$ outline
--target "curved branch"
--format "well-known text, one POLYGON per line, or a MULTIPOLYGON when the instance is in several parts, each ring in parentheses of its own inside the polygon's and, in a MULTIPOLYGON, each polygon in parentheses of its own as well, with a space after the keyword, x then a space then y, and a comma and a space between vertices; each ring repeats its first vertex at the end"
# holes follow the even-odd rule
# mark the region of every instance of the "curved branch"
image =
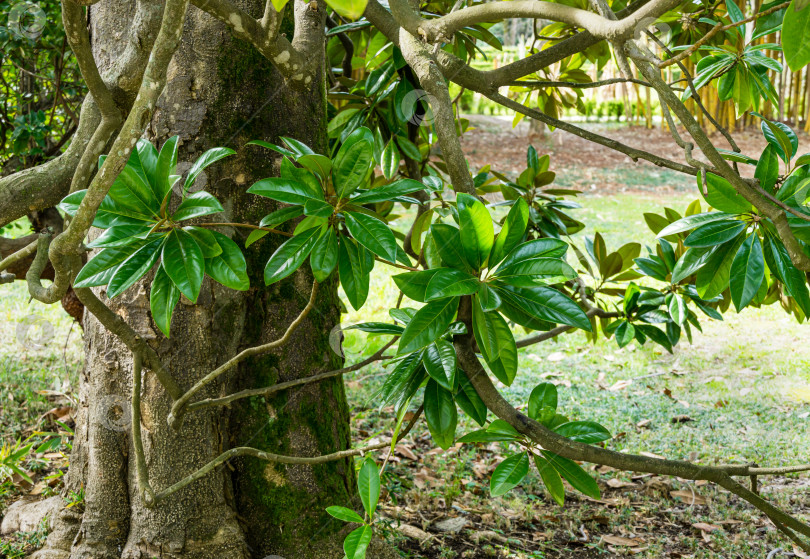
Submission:
POLYGON ((222 397, 202 400, 188 404, 187 409, 191 411, 198 409, 222 405, 226 406, 234 401, 244 398, 256 396, 267 397, 277 392, 306 384, 317 382, 338 376, 358 370, 374 362, 389 358, 383 355, 385 351, 393 345, 397 338, 393 338, 373 355, 362 361, 350 366, 302 378, 279 383, 268 387, 244 390, 222 397))
POLYGON ((282 336, 274 341, 245 349, 206 375, 174 402, 168 418, 169 425, 177 429, 180 425, 187 406, 191 398, 204 387, 249 357, 257 356, 283 346, 303 322, 315 305, 319 285, 318 281, 313 281, 310 298, 306 306, 295 319, 291 322, 282 336))

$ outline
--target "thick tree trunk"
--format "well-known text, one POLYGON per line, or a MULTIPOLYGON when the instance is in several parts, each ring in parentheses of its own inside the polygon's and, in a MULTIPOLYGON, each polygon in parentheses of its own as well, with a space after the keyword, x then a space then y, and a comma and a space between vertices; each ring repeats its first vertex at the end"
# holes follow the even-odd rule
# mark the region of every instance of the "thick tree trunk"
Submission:
MULTIPOLYGON (((141 502, 136 481, 128 414, 132 375, 132 357, 124 346, 91 317, 86 320, 86 358, 68 490, 85 489, 84 511, 65 510, 39 559, 263 558, 272 554, 292 559, 342 557, 338 522, 330 522, 323 509, 330 504, 345 504, 353 493, 353 471, 349 460, 316 467, 279 465, 246 458, 221 467, 149 509, 141 502)), ((256 223, 273 208, 268 200, 244 193, 253 181, 276 174, 279 162, 266 150, 244 144, 253 139, 277 141, 280 135, 291 136, 322 150, 325 146, 325 94, 322 82, 305 92, 290 90, 268 62, 250 46, 230 38, 222 25, 191 7, 184 31, 184 40, 168 71, 168 83, 146 136, 159 144, 177 133, 181 139, 179 171, 210 147, 227 144, 239 153, 208 169, 205 188, 219 198, 227 212, 215 221, 256 223)), ((340 378, 263 398, 244 400, 227 410, 210 408, 188 414, 177 433, 166 424, 171 401, 150 371, 143 372, 142 428, 151 484, 158 491, 182 479, 231 446, 244 445, 301 456, 332 452, 349 446, 348 411, 340 378)), ((245 347, 277 338, 308 301, 312 278, 307 268, 280 283, 265 289, 262 274, 265 261, 281 241, 270 235, 246 250, 252 288, 244 293, 229 290, 207 279, 196 306, 182 299, 173 318, 171 340, 161 335, 149 316, 149 282, 141 282, 108 304, 152 344, 184 389, 245 347)), ((199 396, 208 397, 313 374, 339 366, 339 359, 329 348, 328 335, 340 317, 335 283, 322 285, 317 306, 283 351, 250 360, 199 396)), ((91 7, 91 33, 97 60, 103 68, 115 64, 134 13, 133 2, 102 2, 91 7)), ((254 15, 261 15, 264 1, 244 0, 238 3, 254 15)), ((242 245, 244 231, 222 230, 242 245)))

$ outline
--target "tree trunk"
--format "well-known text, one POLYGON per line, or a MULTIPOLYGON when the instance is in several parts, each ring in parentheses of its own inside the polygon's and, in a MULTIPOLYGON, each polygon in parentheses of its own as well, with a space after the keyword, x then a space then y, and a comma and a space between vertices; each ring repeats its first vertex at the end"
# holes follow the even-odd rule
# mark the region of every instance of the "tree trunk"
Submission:
MULTIPOLYGON (((277 555, 288 558, 342 558, 338 522, 330 522, 323 509, 330 504, 348 504, 355 487, 350 459, 317 467, 275 465, 247 457, 222 466, 149 509, 140 498, 136 480, 128 413, 132 378, 132 357, 126 348, 91 317, 86 318, 86 363, 80 393, 76 434, 66 492, 85 490, 84 509, 66 508, 38 559, 255 558, 277 555)), ((210 167, 197 183, 219 198, 226 210, 215 221, 256 223, 275 207, 270 201, 244 192, 256 180, 277 174, 279 160, 269 151, 245 143, 256 138, 278 143, 279 136, 292 136, 323 152, 325 148, 325 89, 321 81, 303 92, 289 89, 281 77, 251 46, 231 38, 222 25, 195 8, 190 8, 184 30, 183 42, 169 68, 168 84, 145 135, 159 145, 172 135, 180 135, 179 172, 208 148, 227 144, 238 154, 210 167)), ((208 408, 187 414, 177 433, 166 424, 171 401, 150 371, 144 371, 141 412, 145 453, 152 486, 158 492, 190 474, 231 446, 245 445, 275 452, 303 456, 333 452, 349 446, 348 410, 340 378, 261 398, 244 399, 229 409, 208 408)), ((173 316, 171 339, 166 339, 152 322, 148 303, 149 281, 138 283, 108 304, 151 343, 182 387, 187 388, 242 349, 278 338, 309 300, 312 278, 307 266, 286 280, 266 289, 263 280, 263 265, 281 241, 271 234, 245 250, 252 289, 237 293, 206 279, 196 306, 182 299, 173 316)), ((248 360, 199 395, 209 397, 313 374, 340 366, 339 357, 329 349, 328 334, 339 321, 337 287, 334 282, 322 285, 317 304, 288 346, 277 353, 248 360)), ((102 71, 114 65, 134 16, 134 1, 98 3, 89 9, 94 51, 102 71)), ((264 1, 242 0, 237 3, 254 16, 261 16, 264 1)), ((245 231, 221 229, 244 245, 245 231)), ((155 10, 163 10, 161 1, 140 0, 155 10)))

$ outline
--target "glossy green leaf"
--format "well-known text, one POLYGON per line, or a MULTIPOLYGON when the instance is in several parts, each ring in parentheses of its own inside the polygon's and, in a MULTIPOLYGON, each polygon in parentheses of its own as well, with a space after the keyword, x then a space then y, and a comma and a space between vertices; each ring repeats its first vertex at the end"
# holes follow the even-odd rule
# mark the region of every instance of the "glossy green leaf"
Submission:
MULTIPOLYGON (((556 290, 545 287, 514 287, 497 282, 497 292, 504 302, 512 303, 533 318, 553 323, 570 325, 591 332, 591 323, 583 310, 570 298, 556 290)), ((502 311, 513 320, 518 321, 505 311, 502 311)), ((532 326, 518 322, 528 327, 532 326)))
POLYGON ((635 333, 635 327, 630 323, 626 321, 621 321, 619 325, 616 328, 614 335, 618 346, 622 348, 629 344, 634 339, 635 333))
POLYGON ((352 307, 358 310, 365 302, 369 293, 370 273, 374 264, 373 255, 354 240, 344 236, 339 239, 339 252, 338 267, 340 282, 352 307))
POLYGON ((558 392, 556 386, 551 383, 545 382, 536 386, 530 394, 528 402, 528 411, 529 417, 547 426, 551 423, 555 416, 558 405, 558 392))
POLYGON ((765 267, 763 252, 759 238, 756 234, 752 234, 742 243, 733 260, 730 273, 730 289, 732 300, 738 312, 747 306, 753 299, 757 293, 764 279, 765 267))
POLYGON ((727 221, 716 221, 700 226, 684 239, 684 244, 689 247, 704 248, 713 247, 724 243, 738 236, 748 226, 745 222, 737 220, 731 220, 727 221))
POLYGON ((454 318, 458 307, 458 297, 453 297, 429 302, 417 312, 408 324, 399 342, 398 355, 410 353, 431 344, 443 334, 454 318))
POLYGON ((338 259, 338 242, 337 237, 333 229, 329 228, 317 241, 312 250, 310 259, 310 263, 315 279, 319 282, 325 281, 331 274, 337 265, 338 259))
POLYGON ((148 233, 151 228, 142 222, 141 223, 132 225, 128 224, 110 227, 104 231, 101 235, 85 245, 89 248, 123 247, 142 241, 144 233, 148 233))
POLYGON ((259 180, 249 188, 247 192, 258 195, 289 204, 298 205, 304 205, 309 200, 313 199, 323 201, 323 196, 321 192, 319 196, 303 183, 290 179, 279 177, 273 177, 259 180))
POLYGON ((164 241, 164 238, 157 238, 147 243, 133 253, 117 267, 110 278, 107 290, 107 297, 111 299, 115 297, 131 286, 148 272, 154 265, 160 255, 160 249, 164 241))
POLYGON ((206 259, 205 264, 206 273, 218 283, 235 290, 245 291, 249 289, 249 279, 247 273, 247 265, 243 253, 235 242, 224 234, 214 231, 213 234, 217 243, 222 249, 221 253, 206 259))
POLYGON ((482 308, 486 312, 494 311, 500 308, 502 304, 502 300, 496 291, 490 286, 481 282, 478 293, 478 300, 482 308))
POLYGON ((194 183, 199 175, 205 168, 222 159, 236 153, 234 150, 224 147, 217 147, 208 150, 201 155, 195 162, 189 170, 182 190, 186 193, 194 183))
POLYGON ((503 225, 494 242, 489 259, 489 265, 491 268, 495 266, 523 240, 528 223, 529 215, 529 206, 523 198, 518 198, 511 208, 504 221, 503 225))
POLYGON ((482 268, 487 259, 494 243, 494 228, 491 217, 484 204, 474 197, 467 194, 462 193, 457 196, 457 203, 460 226, 460 238, 466 261, 471 264, 474 269, 482 268))
POLYGON ((441 385, 432 377, 425 386, 424 397, 424 408, 425 416, 429 429, 434 441, 440 448, 446 449, 453 445, 455 437, 455 432, 457 421, 457 412, 452 393, 441 385))
MULTIPOLYGON (((371 541, 373 534, 372 526, 364 525, 357 528, 346 536, 343 547, 346 559, 365 559, 366 555, 366 551, 371 541)), ((330 0, 331 3, 337 0, 330 0)))
POLYGON ((552 238, 543 238, 530 241, 520 244, 507 255, 500 265, 499 269, 507 268, 517 263, 532 259, 541 258, 563 258, 567 252, 568 244, 558 239, 552 238))
POLYGON ((224 211, 223 207, 216 198, 209 193, 204 191, 200 191, 187 196, 170 218, 175 222, 224 211))
POLYGON ((533 458, 544 485, 550 496, 561 506, 564 504, 564 500, 565 492, 563 483, 560 474, 556 471, 551 463, 543 457, 534 453, 533 458))
POLYGON ((707 193, 703 195, 703 187, 700 176, 697 178, 699 190, 706 201, 714 208, 722 212, 726 212, 736 214, 744 213, 750 211, 752 207, 750 203, 742 197, 726 179, 712 173, 706 173, 706 185, 707 193))
POLYGON ((729 241, 717 247, 708 258, 706 262, 698 271, 696 277, 696 286, 699 296, 704 299, 711 299, 719 295, 728 287, 729 283, 730 271, 734 256, 743 240, 743 236, 741 234, 737 239, 729 241))
POLYGON ((591 421, 571 421, 554 427, 555 432, 565 437, 575 441, 590 444, 594 444, 611 439, 612 437, 609 431, 604 427, 598 423, 591 421))
POLYGON ((506 385, 511 385, 516 375, 518 362, 516 343, 507 323, 498 312, 484 312, 476 298, 473 305, 473 330, 476 341, 486 363, 496 378, 506 385))
POLYGON ((672 223, 664 228, 657 234, 657 238, 667 237, 674 234, 694 229, 700 226, 717 221, 723 221, 733 218, 738 214, 722 212, 706 212, 687 216, 672 223))
POLYGON ((278 247, 265 266, 264 275, 265 284, 268 285, 277 282, 295 272, 304 262, 309 255, 322 232, 322 227, 313 227, 294 236, 278 247))
POLYGON ((795 72, 800 70, 810 62, 810 43, 808 39, 810 35, 810 7, 806 1, 800 0, 792 0, 785 13, 782 28, 782 48, 787 62, 791 70, 795 72))
POLYGON ((773 193, 774 187, 779 177, 780 167, 778 155, 776 149, 773 145, 768 144, 764 150, 756 166, 754 175, 760 182, 760 186, 768 192, 773 193))
POLYGON ((393 233, 387 225, 378 219, 365 214, 353 212, 344 212, 345 223, 347 228, 353 237, 361 244, 373 253, 390 262, 395 262, 397 255, 397 244, 393 233))
POLYGON ((429 301, 445 297, 469 295, 476 293, 479 288, 479 282, 478 278, 460 270, 449 268, 438 268, 435 273, 431 276, 425 291, 425 301, 429 301))
POLYGON ((134 252, 140 248, 145 244, 142 240, 131 246, 116 248, 107 248, 92 257, 79 272, 74 281, 74 286, 81 288, 105 285, 109 283, 110 279, 118 266, 134 252))
MULTIPOLYGON (((328 0, 327 4, 343 17, 350 20, 356 20, 362 16, 367 6, 368 0, 328 0)), ((355 559, 354 557, 347 554, 348 559, 355 559)))
POLYGON ((394 141, 390 140, 383 151, 382 154, 381 168, 386 179, 390 179, 394 177, 398 171, 401 156, 397 147, 394 141))
POLYGON ((155 175, 156 181, 156 197, 161 203, 170 192, 174 182, 170 178, 176 174, 177 155, 179 136, 173 136, 166 141, 161 148, 157 159, 155 175))
POLYGON ((384 202, 397 197, 413 193, 425 189, 424 185, 416 180, 408 179, 402 179, 389 184, 377 187, 370 190, 364 191, 351 199, 353 204, 366 204, 384 202))
POLYGON ((184 231, 179 229, 173 229, 166 239, 162 252, 162 266, 170 278, 184 296, 196 303, 204 277, 205 263, 202 251, 194 238, 184 231))
POLYGON ((363 524, 364 520, 359 514, 352 510, 345 507, 337 506, 331 506, 326 508, 326 512, 335 518, 342 521, 363 524))
POLYGON ((341 199, 347 197, 362 184, 373 163, 373 147, 369 137, 370 133, 367 128, 361 128, 352 133, 341 146, 333 161, 333 168, 332 173, 336 192, 341 199))
POLYGON ((170 337, 170 327, 173 311, 180 299, 180 292, 174 284, 161 266, 158 268, 150 290, 150 308, 153 319, 158 327, 166 337, 170 337))
POLYGON ((431 233, 435 241, 441 259, 447 266, 458 269, 469 269, 470 267, 465 257, 458 228, 445 224, 435 224, 430 227, 431 233))
POLYGON ((496 468, 491 475, 490 486, 492 496, 499 496, 506 493, 521 483, 528 473, 529 467, 529 460, 527 452, 521 452, 512 455, 503 460, 496 468))
POLYGON ((369 517, 372 519, 376 510, 380 494, 380 476, 379 469, 373 458, 367 457, 363 462, 358 473, 358 491, 365 510, 369 517))
POLYGON ((596 481, 591 477, 578 465, 572 461, 544 450, 545 451, 541 451, 544 458, 551 463, 555 470, 570 483, 574 489, 594 499, 600 499, 601 495, 596 481))
POLYGON ((222 248, 217 242, 217 238, 212 231, 202 227, 192 226, 187 226, 182 229, 193 237, 202 251, 204 258, 212 258, 222 253, 222 248))
POLYGON ((444 388, 451 391, 455 391, 456 373, 456 353, 453 345, 445 340, 440 339, 425 348, 423 359, 423 364, 428 374, 444 388))
POLYGON ((485 425, 487 414, 487 408, 463 371, 458 371, 457 376, 459 387, 455 395, 455 401, 462 410, 481 426, 485 425))

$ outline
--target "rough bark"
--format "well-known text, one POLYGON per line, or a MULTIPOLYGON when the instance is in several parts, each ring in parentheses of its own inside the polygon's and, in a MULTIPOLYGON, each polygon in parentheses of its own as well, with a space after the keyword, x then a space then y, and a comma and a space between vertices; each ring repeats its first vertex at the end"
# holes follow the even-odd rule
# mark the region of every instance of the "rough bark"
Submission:
MULTIPOLYGON (((80 518, 75 511, 63 511, 46 548, 37 554, 37 559, 263 558, 272 553, 287 558, 341 558, 337 523, 328 522, 324 507, 348 502, 353 491, 353 472, 349 460, 317 467, 268 464, 248 457, 225 465, 149 509, 139 498, 129 431, 128 403, 132 380, 132 358, 126 348, 89 316, 86 322, 86 360, 68 489, 86 488, 85 508, 80 518)), ((325 146, 325 90, 319 82, 304 93, 289 89, 276 70, 249 45, 231 38, 221 23, 191 7, 185 26, 182 44, 169 68, 167 86, 147 131, 147 138, 160 144, 177 133, 181 140, 178 169, 183 172, 203 151, 222 144, 237 149, 238 154, 208 169, 198 182, 222 201, 227 213, 214 220, 256 223, 274 208, 271 202, 244 192, 254 181, 277 173, 279 161, 268 151, 244 145, 253 138, 277 142, 280 135, 291 136, 322 150, 325 146)), ((171 402, 152 374, 144 372, 141 410, 145 452, 152 486, 158 491, 178 481, 233 445, 248 445, 266 450, 312 456, 349 447, 348 410, 340 378, 274 395, 273 399, 250 398, 229 409, 208 408, 188 414, 177 433, 166 424, 171 402)), ((263 265, 281 240, 268 236, 246 250, 252 288, 245 293, 228 290, 207 279, 196 306, 182 299, 173 318, 171 340, 161 335, 149 316, 148 282, 141 282, 108 304, 150 342, 184 389, 245 347, 275 339, 306 303, 312 279, 308 270, 301 270, 280 284, 264 288, 263 265)), ((199 395, 209 397, 333 369, 338 358, 329 348, 328 335, 339 319, 336 284, 322 285, 318 304, 287 348, 276 354, 250 360, 199 395)), ((132 2, 101 2, 90 9, 94 53, 102 71, 113 67, 126 47, 125 37, 135 9, 132 2)), ((253 15, 261 15, 264 4, 256 0, 244 0, 238 4, 253 15)), ((243 245, 244 232, 221 229, 243 245)))

